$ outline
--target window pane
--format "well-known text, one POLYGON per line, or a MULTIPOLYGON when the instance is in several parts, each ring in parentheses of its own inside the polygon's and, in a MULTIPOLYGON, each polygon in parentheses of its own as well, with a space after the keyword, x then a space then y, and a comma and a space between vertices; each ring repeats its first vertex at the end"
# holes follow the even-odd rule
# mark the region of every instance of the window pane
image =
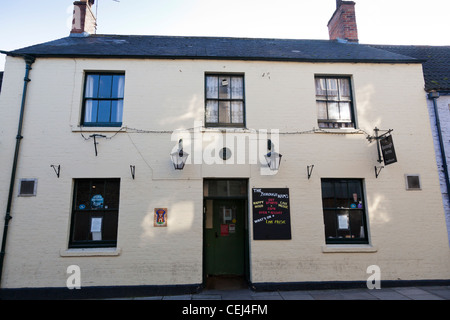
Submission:
POLYGON ((347 183, 343 182, 336 182, 335 184, 334 182, 335 189, 335 193, 336 207, 347 208, 351 207, 349 206, 350 199, 348 194, 347 183))
POLYGON ((109 101, 99 101, 98 110, 98 121, 96 122, 110 122, 111 108, 111 101, 107 100, 109 101))
POLYGON ((326 99, 326 79, 324 78, 317 78, 315 79, 316 91, 316 97, 322 99, 326 99))
POLYGON ((242 123, 244 122, 243 109, 243 102, 239 102, 233 101, 231 104, 232 119, 232 123, 242 123))
POLYGON ((339 107, 339 103, 337 102, 328 102, 328 119, 332 120, 330 119, 336 120, 340 119, 339 107))
POLYGON ((125 79, 124 75, 114 75, 112 81, 112 98, 123 98, 124 94, 124 81, 125 79))
POLYGON ((343 101, 349 101, 351 100, 350 95, 350 86, 349 79, 339 79, 339 84, 340 100, 343 101))
POLYGON ((209 123, 217 123, 219 119, 218 118, 218 101, 207 101, 206 104, 206 122, 209 123))
POLYGON ((337 100, 338 98, 338 79, 327 79, 327 91, 328 99, 331 100, 337 100))
POLYGON ((247 195, 247 180, 222 180, 216 179, 206 180, 205 178, 204 185, 204 196, 228 196, 226 197, 235 196, 243 196, 247 195))
POLYGON ((79 180, 76 184, 75 196, 74 201, 74 208, 75 210, 85 208, 89 208, 90 204, 90 181, 88 180, 79 180))
POLYGON ((99 88, 99 92, 98 97, 101 98, 109 98, 111 97, 112 83, 112 76, 110 75, 100 75, 99 88))
POLYGON ((219 80, 219 99, 230 99, 231 97, 231 90, 230 77, 220 77, 219 80))
POLYGON ((232 77, 231 80, 231 95, 232 99, 243 99, 244 95, 243 94, 243 78, 241 77, 232 77))
POLYGON ((318 119, 324 120, 328 119, 327 110, 327 103, 324 101, 317 101, 317 105, 318 119))
POLYGON ((217 99, 218 97, 218 90, 219 92, 218 85, 218 77, 214 76, 207 76, 206 79, 206 98, 209 99, 217 99))
POLYGON ((348 183, 348 192, 350 199, 351 204, 350 207, 358 207, 359 202, 361 201, 362 204, 362 194, 361 185, 359 181, 351 181, 351 179, 348 183))
POLYGON ((98 88, 99 76, 97 75, 88 75, 86 78, 86 82, 85 97, 88 98, 94 98, 98 97, 98 88))
POLYGON ((115 101, 111 101, 111 122, 121 123, 122 122, 123 106, 123 102, 122 100, 119 100, 115 101))
POLYGON ((361 210, 352 210, 350 213, 350 217, 349 221, 352 238, 365 238, 365 234, 363 220, 363 211, 361 210))
POLYGON ((333 208, 335 207, 334 194, 334 185, 330 182, 322 182, 322 196, 323 208, 333 208))
POLYGON ((117 211, 113 211, 111 212, 105 212, 102 217, 102 240, 104 240, 108 241, 115 240, 117 239, 118 219, 118 213, 117 211))
POLYGON ((104 200, 105 192, 104 194, 105 188, 105 181, 103 180, 93 180, 91 186, 91 194, 90 203, 91 209, 102 209, 104 206, 104 200))
POLYGON ((350 122, 351 122, 351 112, 350 107, 351 109, 350 103, 346 102, 341 102, 339 103, 340 109, 340 119, 342 120, 346 120, 350 122))
POLYGON ((89 213, 81 212, 76 212, 78 213, 73 213, 74 215, 73 220, 73 224, 72 228, 73 228, 72 240, 74 241, 78 241, 89 240, 90 236, 90 226, 91 216, 89 213))
POLYGON ((228 101, 219 101, 219 123, 230 123, 230 102, 228 101))
POLYGON ((117 179, 116 181, 106 181, 105 190, 105 208, 108 207, 107 209, 118 209, 119 207, 119 199, 120 183, 117 179))
POLYGON ((332 238, 336 238, 337 236, 337 222, 335 210, 324 210, 324 217, 325 231, 325 235, 326 239, 332 238))
POLYGON ((84 123, 97 122, 97 121, 98 101, 88 100, 86 100, 85 107, 84 123))

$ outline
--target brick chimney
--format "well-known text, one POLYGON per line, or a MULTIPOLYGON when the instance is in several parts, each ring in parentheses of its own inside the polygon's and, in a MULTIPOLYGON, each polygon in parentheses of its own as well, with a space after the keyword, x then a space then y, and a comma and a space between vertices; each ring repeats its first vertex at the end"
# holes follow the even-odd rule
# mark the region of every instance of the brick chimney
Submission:
POLYGON ((334 40, 339 39, 346 40, 352 42, 359 43, 357 28, 355 12, 355 2, 349 1, 336 0, 336 9, 328 23, 329 36, 330 40, 334 40))
POLYGON ((95 1, 96 0, 82 0, 80 1, 75 1, 74 4, 73 16, 72 25, 71 35, 78 35, 95 34, 97 25, 96 22, 96 18, 92 10, 92 7, 95 1))

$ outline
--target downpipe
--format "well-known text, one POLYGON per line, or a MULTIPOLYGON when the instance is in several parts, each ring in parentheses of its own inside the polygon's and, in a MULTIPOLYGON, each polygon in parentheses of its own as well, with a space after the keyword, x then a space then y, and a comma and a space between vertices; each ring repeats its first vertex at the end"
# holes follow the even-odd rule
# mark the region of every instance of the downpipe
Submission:
MULTIPOLYGON (((16 142, 13 163, 12 167, 9 191, 7 203, 6 212, 4 220, 4 227, 1 246, 0 253, 0 289, 3 271, 3 266, 5 255, 6 242, 7 238, 9 223, 12 218, 11 213, 11 209, 14 189, 17 166, 19 156, 20 144, 23 138, 22 134, 23 120, 24 116, 25 106, 28 84, 31 81, 29 77, 31 66, 35 62, 35 57, 26 55, 22 56, 25 61, 26 65, 24 81, 22 98, 20 112, 17 135, 16 136, 16 142)), ((9 53, 7 52, 1 52, 4 53, 9 53)))
POLYGON ((431 92, 428 94, 428 98, 433 101, 433 105, 434 109, 436 124, 438 134, 440 149, 442 164, 445 178, 447 193, 448 200, 449 202, 449 207, 450 205, 450 188, 449 173, 447 163, 441 128, 439 115, 438 111, 437 100, 440 96, 440 92, 431 92))

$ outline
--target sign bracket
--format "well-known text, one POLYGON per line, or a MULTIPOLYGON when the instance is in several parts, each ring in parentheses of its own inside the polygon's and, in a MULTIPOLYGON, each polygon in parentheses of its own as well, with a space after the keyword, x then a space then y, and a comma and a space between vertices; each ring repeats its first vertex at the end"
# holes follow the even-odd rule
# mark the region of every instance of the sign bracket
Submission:
POLYGON ((375 172, 375 176, 377 179, 381 171, 384 167, 385 166, 381 166, 377 167, 379 166, 374 166, 375 172))
POLYGON ((309 165, 311 166, 307 166, 307 170, 308 180, 309 180, 312 174, 312 173, 314 166, 315 165, 309 165))

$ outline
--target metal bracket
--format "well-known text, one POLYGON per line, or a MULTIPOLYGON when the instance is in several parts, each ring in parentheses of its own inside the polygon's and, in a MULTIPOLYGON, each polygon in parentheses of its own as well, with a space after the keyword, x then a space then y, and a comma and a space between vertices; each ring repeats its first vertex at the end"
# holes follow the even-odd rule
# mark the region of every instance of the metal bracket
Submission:
POLYGON ((374 166, 375 172, 375 176, 377 179, 381 171, 384 167, 385 166, 379 166, 381 167, 374 166))
POLYGON ((307 166, 307 169, 308 179, 310 179, 314 166, 315 165, 309 165, 311 166, 307 166))
POLYGON ((135 165, 130 165, 131 175, 134 181, 135 177, 135 165))
POLYGON ((58 178, 60 177, 60 165, 50 165, 50 168, 51 166, 54 170, 58 178))
POLYGON ((97 149, 97 146, 96 137, 100 137, 105 138, 107 137, 104 135, 97 134, 93 134, 93 135, 88 136, 91 138, 92 136, 94 139, 95 157, 96 156, 98 155, 97 149))

